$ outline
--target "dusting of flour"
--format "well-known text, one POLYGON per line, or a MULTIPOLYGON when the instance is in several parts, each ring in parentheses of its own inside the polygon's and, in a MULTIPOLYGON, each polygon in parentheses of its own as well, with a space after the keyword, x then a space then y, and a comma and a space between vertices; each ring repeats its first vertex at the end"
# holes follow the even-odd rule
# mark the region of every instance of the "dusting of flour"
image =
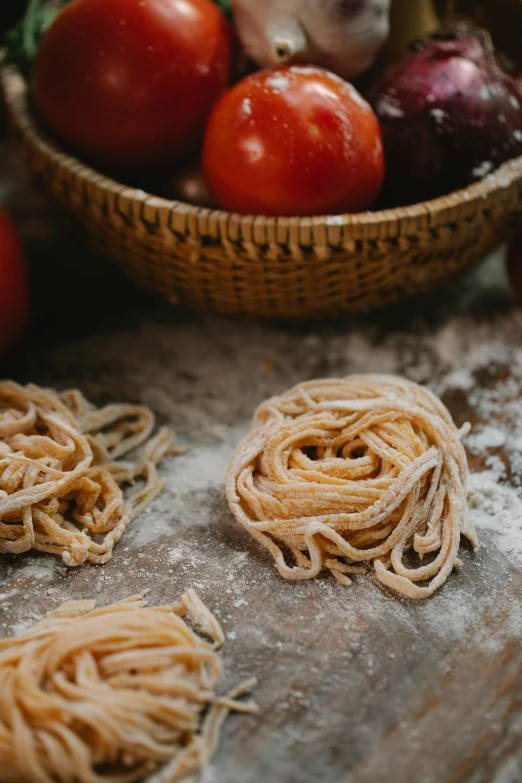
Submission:
MULTIPOLYGON (((64 601, 92 597, 105 604, 150 587, 152 604, 169 603, 192 586, 220 620, 228 638, 222 652, 225 669, 224 690, 255 674, 261 683, 255 695, 260 715, 230 718, 220 748, 203 778, 206 783, 256 783, 260 780, 336 783, 350 774, 357 759, 369 758, 392 724, 404 729, 395 746, 402 763, 412 758, 413 776, 393 767, 383 744, 384 776, 367 776, 366 780, 442 780, 444 760, 428 714, 420 710, 433 694, 433 682, 455 681, 454 701, 446 694, 436 715, 440 726, 445 723, 444 704, 467 719, 469 709, 486 732, 503 732, 503 717, 468 698, 470 650, 486 663, 503 655, 507 638, 522 639, 516 568, 522 561, 522 517, 519 491, 522 487, 522 310, 514 308, 496 271, 498 259, 461 285, 414 306, 406 303, 393 311, 332 324, 283 326, 186 315, 143 300, 103 328, 61 333, 55 345, 28 351, 19 378, 45 385, 78 386, 94 401, 124 399, 146 403, 175 428, 189 450, 160 467, 166 488, 146 513, 132 523, 107 565, 67 569, 59 558, 31 554, 2 561, 0 573, 0 635, 20 632, 64 601), (365 372, 396 373, 428 386, 444 399, 460 426, 468 416, 474 428, 466 440, 471 465, 470 508, 482 545, 476 553, 464 544, 460 550, 463 564, 430 601, 412 604, 379 589, 370 571, 346 589, 327 577, 297 584, 279 578, 270 556, 233 520, 224 495, 224 479, 231 452, 249 427, 253 411, 264 399, 304 380, 365 372), (501 612, 504 631, 497 631, 501 612)), ((97 278, 86 302, 98 301, 101 286, 97 278)), ((60 269, 69 270, 71 253, 67 246, 60 269)), ((242 110, 247 118, 252 107, 245 102, 242 110)))
POLYGON ((486 531, 491 534, 491 539, 494 545, 517 564, 522 564, 522 500, 517 491, 510 487, 498 483, 491 471, 483 473, 471 474, 470 481, 469 503, 474 523, 479 532, 486 531))

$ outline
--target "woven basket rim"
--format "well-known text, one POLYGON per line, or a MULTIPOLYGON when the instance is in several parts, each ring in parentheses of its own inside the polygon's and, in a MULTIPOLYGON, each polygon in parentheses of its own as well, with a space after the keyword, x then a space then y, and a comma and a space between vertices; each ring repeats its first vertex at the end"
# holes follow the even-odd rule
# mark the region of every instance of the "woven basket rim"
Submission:
MULTIPOLYGON (((30 109, 27 84, 15 66, 2 64, 0 72, 0 85, 8 111, 19 127, 47 157, 79 179, 106 191, 144 206, 160 209, 188 218, 196 218, 200 226, 208 221, 217 222, 230 228, 233 235, 237 236, 238 231, 250 231, 253 225, 258 229, 270 227, 289 226, 300 228, 322 228, 358 229, 398 224, 429 220, 430 225, 438 223, 437 216, 448 223, 448 211, 455 211, 464 205, 471 208, 473 203, 484 202, 498 191, 509 187, 518 179, 522 180, 522 156, 505 163, 501 167, 478 182, 442 197, 408 206, 375 211, 302 217, 246 215, 197 206, 177 200, 170 200, 124 184, 99 172, 71 154, 61 151, 53 139, 40 128, 30 109)), ((397 235, 397 230, 390 232, 397 235)))

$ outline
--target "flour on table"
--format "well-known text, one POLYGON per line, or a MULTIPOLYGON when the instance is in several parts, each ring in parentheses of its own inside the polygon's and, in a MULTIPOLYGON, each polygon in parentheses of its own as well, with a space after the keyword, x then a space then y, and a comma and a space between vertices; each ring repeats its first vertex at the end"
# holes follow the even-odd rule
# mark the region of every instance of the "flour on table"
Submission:
POLYGON ((483 428, 470 434, 466 439, 466 447, 475 454, 479 454, 488 449, 496 449, 501 448, 506 445, 507 435, 501 427, 488 425, 483 428))
POLYGON ((498 483, 493 473, 487 472, 472 474, 470 478, 470 490, 468 498, 473 520, 479 531, 489 531, 492 535, 492 541, 497 548, 517 563, 522 563, 522 500, 516 490, 498 483))
POLYGON ((519 488, 522 484, 522 350, 498 342, 473 347, 467 355, 461 358, 459 367, 442 377, 434 386, 439 394, 463 393, 481 423, 475 425, 464 441, 469 453, 480 458, 485 471, 471 473, 468 499, 472 518, 485 548, 495 547, 517 565, 522 563, 522 496, 519 488))

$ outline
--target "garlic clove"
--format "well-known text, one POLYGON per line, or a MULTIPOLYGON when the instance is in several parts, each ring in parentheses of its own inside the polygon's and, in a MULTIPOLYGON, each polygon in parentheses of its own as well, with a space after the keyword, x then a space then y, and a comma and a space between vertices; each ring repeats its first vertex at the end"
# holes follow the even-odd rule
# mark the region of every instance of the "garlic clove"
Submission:
POLYGON ((350 79, 362 73, 372 64, 389 33, 389 18, 390 0, 233 0, 236 28, 247 56, 261 67, 270 67, 297 62, 323 66, 346 79, 350 79))
POLYGON ((305 55, 308 50, 308 40, 305 31, 297 19, 288 18, 276 26, 271 26, 267 32, 268 51, 270 54, 270 61, 267 65, 274 65, 289 64, 297 58, 305 55))

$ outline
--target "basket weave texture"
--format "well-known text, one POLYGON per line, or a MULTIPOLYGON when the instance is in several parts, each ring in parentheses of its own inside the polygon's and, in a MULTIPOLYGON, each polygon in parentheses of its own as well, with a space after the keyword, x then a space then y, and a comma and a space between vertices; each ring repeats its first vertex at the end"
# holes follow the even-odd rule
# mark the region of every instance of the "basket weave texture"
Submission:
POLYGON ((512 161, 479 183, 443 198, 409 207, 364 214, 305 218, 268 218, 260 216, 240 216, 158 198, 108 179, 69 155, 64 154, 39 127, 30 110, 26 84, 13 67, 2 68, 2 89, 10 119, 26 160, 39 186, 85 228, 91 244, 123 269, 137 284, 154 290, 171 301, 204 311, 278 318, 312 318, 366 311, 437 287, 475 264, 505 239, 516 213, 522 210, 522 158, 512 161))

